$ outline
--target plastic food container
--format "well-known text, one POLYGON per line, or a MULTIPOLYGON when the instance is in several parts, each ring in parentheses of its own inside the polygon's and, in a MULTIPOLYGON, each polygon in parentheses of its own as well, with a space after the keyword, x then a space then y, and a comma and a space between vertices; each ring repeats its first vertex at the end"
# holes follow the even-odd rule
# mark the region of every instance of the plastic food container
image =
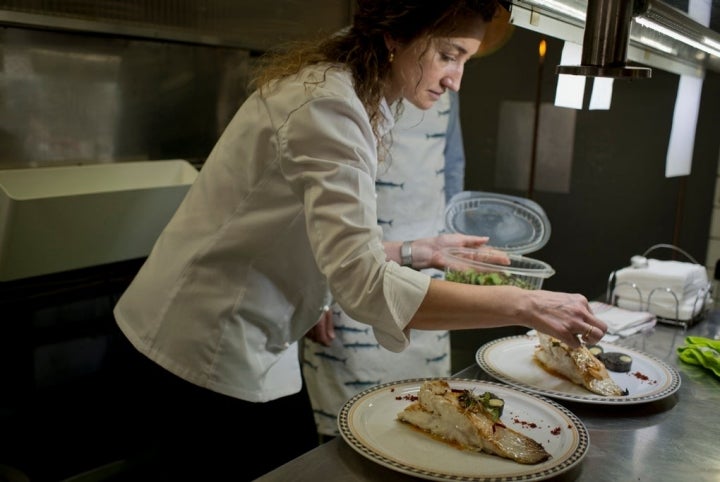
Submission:
POLYGON ((511 253, 506 253, 510 261, 509 265, 499 264, 492 262, 492 249, 484 248, 473 249, 469 248, 445 248, 443 252, 447 261, 447 266, 445 272, 445 279, 449 281, 482 285, 509 285, 516 286, 526 289, 541 289, 544 280, 556 273, 548 263, 520 255, 511 253))
POLYGON ((551 224, 542 207, 532 200, 515 196, 477 191, 463 191, 452 197, 446 209, 445 218, 446 229, 450 232, 486 236, 490 237, 488 245, 507 252, 522 255, 541 249, 548 241, 551 234, 551 224))

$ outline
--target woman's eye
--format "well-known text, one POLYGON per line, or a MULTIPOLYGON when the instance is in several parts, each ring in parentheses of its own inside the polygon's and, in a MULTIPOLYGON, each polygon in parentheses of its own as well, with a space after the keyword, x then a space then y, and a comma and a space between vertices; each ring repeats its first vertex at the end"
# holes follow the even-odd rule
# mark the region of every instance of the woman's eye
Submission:
POLYGON ((443 61, 450 62, 455 61, 456 59, 454 56, 442 53, 441 54, 441 58, 443 61))

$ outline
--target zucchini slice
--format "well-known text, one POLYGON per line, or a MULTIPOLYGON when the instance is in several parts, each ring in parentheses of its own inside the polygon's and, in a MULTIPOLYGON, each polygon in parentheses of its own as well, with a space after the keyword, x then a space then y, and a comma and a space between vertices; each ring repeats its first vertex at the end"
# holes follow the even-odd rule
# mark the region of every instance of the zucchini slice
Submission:
POLYGON ((597 357, 604 352, 604 350, 601 346, 597 345, 591 345, 587 347, 591 354, 597 357))

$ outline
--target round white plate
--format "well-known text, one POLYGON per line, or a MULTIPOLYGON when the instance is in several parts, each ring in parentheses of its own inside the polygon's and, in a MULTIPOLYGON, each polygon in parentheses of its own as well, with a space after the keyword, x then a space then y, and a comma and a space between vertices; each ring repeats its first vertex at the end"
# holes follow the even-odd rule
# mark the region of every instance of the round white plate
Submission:
POLYGON ((494 455, 460 450, 433 438, 397 420, 397 414, 413 401, 425 379, 412 379, 388 383, 371 388, 356 395, 345 403, 338 417, 339 430, 344 440, 360 454, 379 464, 399 472, 430 480, 443 481, 530 481, 543 480, 564 472, 580 462, 588 450, 589 436, 584 424, 571 412, 555 402, 513 387, 493 382, 452 378, 447 380, 453 389, 467 389, 479 394, 489 391, 505 400, 505 409, 501 419, 505 425, 532 438, 543 445, 552 456, 548 461, 533 465, 525 465, 494 455))
POLYGON ((609 397, 596 394, 563 378, 547 373, 534 359, 534 352, 539 343, 536 336, 520 335, 497 339, 482 346, 476 353, 476 361, 485 372, 501 381, 537 394, 569 401, 602 404, 636 404, 661 399, 674 393, 679 389, 681 381, 678 371, 660 360, 632 349, 602 342, 598 344, 607 352, 613 351, 626 353, 634 359, 629 373, 608 372, 622 389, 628 389, 628 396, 609 397))

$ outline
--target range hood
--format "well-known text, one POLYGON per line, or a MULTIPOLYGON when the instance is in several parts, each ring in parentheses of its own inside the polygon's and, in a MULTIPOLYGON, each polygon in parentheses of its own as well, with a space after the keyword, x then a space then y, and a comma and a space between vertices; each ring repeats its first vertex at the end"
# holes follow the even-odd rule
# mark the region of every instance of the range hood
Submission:
POLYGON ((583 45, 582 63, 577 66, 558 66, 558 73, 603 77, 626 78, 645 78, 650 76, 649 68, 627 65, 631 62, 668 71, 681 75, 689 75, 702 78, 707 70, 720 72, 720 34, 695 21, 684 12, 660 0, 567 0, 513 0, 511 20, 516 26, 529 29, 559 39, 583 45))

